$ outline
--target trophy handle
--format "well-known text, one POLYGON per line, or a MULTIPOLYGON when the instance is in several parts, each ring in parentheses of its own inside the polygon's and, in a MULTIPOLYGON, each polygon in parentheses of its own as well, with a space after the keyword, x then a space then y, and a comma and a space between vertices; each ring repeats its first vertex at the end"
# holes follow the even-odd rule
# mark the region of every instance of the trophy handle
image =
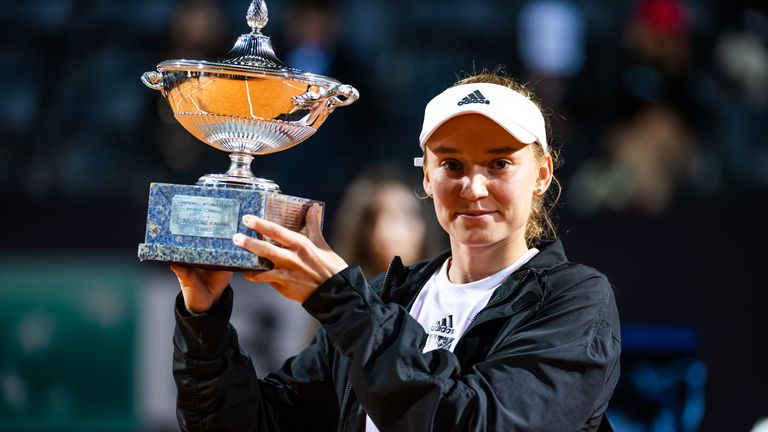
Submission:
POLYGON ((149 71, 142 74, 141 79, 142 83, 148 87, 154 90, 163 90, 162 74, 158 72, 154 71, 149 71))
POLYGON ((340 85, 332 89, 330 93, 330 97, 329 101, 332 108, 349 105, 358 100, 359 96, 358 90, 353 87, 349 85, 340 85))
POLYGON ((337 107, 348 105, 356 101, 359 97, 359 92, 353 87, 349 85, 338 85, 331 88, 324 94, 319 94, 311 90, 301 95, 293 97, 294 105, 299 108, 310 108, 317 107, 322 102, 326 102, 326 106, 330 112, 337 107))

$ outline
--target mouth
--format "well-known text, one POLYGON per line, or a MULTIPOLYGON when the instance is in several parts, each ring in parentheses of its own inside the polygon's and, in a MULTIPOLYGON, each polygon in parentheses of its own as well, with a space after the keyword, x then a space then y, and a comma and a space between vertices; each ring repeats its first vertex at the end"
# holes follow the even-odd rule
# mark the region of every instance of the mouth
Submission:
POLYGON ((497 212, 496 211, 490 210, 467 210, 458 212, 457 213, 458 216, 468 219, 481 219, 485 216, 491 215, 497 212))

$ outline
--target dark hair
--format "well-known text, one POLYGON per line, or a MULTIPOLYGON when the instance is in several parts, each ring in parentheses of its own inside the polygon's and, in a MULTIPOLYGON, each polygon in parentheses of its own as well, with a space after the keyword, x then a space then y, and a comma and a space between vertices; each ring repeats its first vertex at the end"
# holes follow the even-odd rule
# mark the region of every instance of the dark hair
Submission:
MULTIPOLYGON (((418 201, 416 194, 417 177, 407 174, 396 166, 388 164, 375 164, 363 168, 360 173, 348 186, 344 193, 332 225, 332 243, 334 248, 348 263, 360 265, 366 275, 371 277, 376 271, 373 265, 371 253, 370 234, 377 216, 374 207, 374 202, 379 193, 387 187, 397 186, 414 193, 414 200, 418 201)), ((446 246, 442 240, 443 233, 436 225, 426 208, 419 206, 419 217, 423 219, 425 224, 425 236, 419 260, 441 252, 446 246)))

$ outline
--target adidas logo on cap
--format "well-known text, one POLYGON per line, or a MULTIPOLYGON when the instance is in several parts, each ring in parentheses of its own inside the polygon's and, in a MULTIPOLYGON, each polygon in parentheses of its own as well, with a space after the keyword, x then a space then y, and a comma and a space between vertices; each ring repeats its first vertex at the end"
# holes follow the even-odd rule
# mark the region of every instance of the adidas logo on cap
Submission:
POLYGON ((475 90, 475 91, 469 94, 460 101, 458 102, 458 106, 475 103, 482 103, 487 105, 490 104, 490 100, 486 99, 479 90, 475 90))

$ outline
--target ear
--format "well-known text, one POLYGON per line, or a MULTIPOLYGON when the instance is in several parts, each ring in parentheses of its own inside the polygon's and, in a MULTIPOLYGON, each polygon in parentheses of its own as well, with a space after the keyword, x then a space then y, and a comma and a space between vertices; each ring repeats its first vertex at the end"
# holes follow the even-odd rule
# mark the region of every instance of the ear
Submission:
POLYGON ((546 153, 539 161, 538 165, 537 178, 534 186, 534 194, 541 195, 547 190, 551 183, 553 178, 553 160, 550 153, 546 153))
POLYGON ((431 197, 433 195, 432 190, 427 161, 426 152, 425 152, 422 169, 423 171, 423 189, 426 194, 431 197))

